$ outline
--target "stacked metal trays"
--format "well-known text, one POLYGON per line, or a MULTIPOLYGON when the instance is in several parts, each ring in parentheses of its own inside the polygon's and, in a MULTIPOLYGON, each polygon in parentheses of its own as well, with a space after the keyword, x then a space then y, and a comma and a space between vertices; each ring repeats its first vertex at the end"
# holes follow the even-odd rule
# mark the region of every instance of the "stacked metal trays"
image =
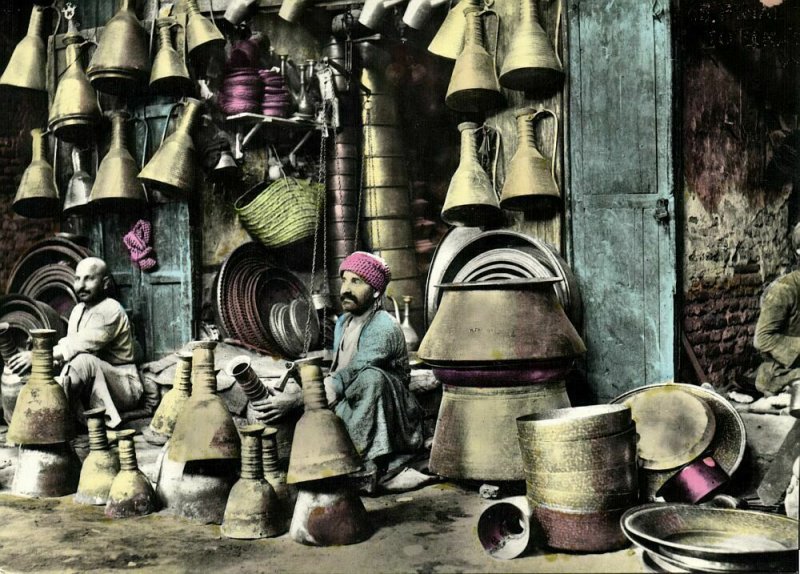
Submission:
POLYGON ((44 303, 19 294, 13 294, 0 297, 0 322, 7 322, 10 326, 10 332, 18 348, 23 347, 28 338, 31 329, 54 329, 57 333, 57 338, 65 337, 67 330, 67 322, 51 307, 44 303))
POLYGON ((304 353, 306 336, 308 336, 309 341, 316 341, 320 333, 320 326, 316 311, 301 299, 295 299, 290 304, 280 303, 274 304, 270 311, 269 327, 272 335, 284 352, 284 356, 291 358, 298 358, 304 353))

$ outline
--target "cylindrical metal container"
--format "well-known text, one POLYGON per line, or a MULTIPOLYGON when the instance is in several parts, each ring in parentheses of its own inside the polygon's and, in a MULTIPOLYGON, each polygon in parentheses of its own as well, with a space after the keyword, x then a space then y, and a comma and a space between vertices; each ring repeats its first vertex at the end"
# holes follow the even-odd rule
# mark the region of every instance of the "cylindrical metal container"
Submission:
POLYGON ((406 186, 408 182, 408 176, 404 158, 399 157, 385 156, 378 157, 373 156, 364 158, 364 188, 377 187, 383 187, 406 186))
POLYGON ((406 219, 371 219, 363 222, 362 227, 366 243, 371 251, 387 249, 408 248, 413 248, 414 242, 410 221, 406 219))
POLYGON ((400 125, 400 121, 396 103, 396 98, 392 95, 386 94, 374 93, 370 95, 363 95, 361 99, 362 103, 362 122, 364 126, 394 126, 400 125))
POLYGON ((410 220, 411 214, 409 195, 409 191, 407 187, 402 186, 398 187, 391 187, 369 188, 364 190, 362 202, 362 217, 369 219, 382 219, 405 218, 410 220))
POLYGON ((579 552, 607 552, 623 548, 629 544, 620 526, 620 518, 628 507, 603 511, 585 512, 571 512, 549 508, 542 505, 532 505, 532 516, 541 526, 544 531, 547 545, 553 548, 579 552))
POLYGON ((363 129, 364 131, 364 138, 363 142, 364 150, 364 156, 370 158, 386 157, 399 158, 404 158, 405 152, 400 128, 395 125, 365 125, 363 129))
POLYGON ((398 249, 380 249, 372 252, 385 260, 391 271, 392 277, 395 280, 407 278, 416 278, 419 274, 417 267, 416 254, 413 248, 402 248, 398 249))

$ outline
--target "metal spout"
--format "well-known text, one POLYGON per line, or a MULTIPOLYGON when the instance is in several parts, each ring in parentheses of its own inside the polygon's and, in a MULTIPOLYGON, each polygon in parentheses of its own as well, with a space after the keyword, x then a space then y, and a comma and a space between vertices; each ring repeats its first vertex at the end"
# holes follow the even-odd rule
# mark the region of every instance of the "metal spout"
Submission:
POLYGON ((120 463, 120 471, 115 477, 111 485, 105 510, 105 515, 109 518, 122 518, 145 515, 155 512, 159 507, 155 492, 149 480, 138 468, 134 443, 135 430, 127 429, 117 432, 120 463))
POLYGON ((120 469, 120 464, 118 456, 109 446, 105 423, 105 409, 97 408, 85 412, 89 436, 89 443, 90 451, 83 463, 80 475, 80 479, 74 499, 76 503, 91 505, 103 505, 107 503, 112 483, 120 469))
POLYGON ((204 52, 220 47, 224 46, 225 40, 221 33, 211 21, 200 13, 196 0, 185 0, 186 7, 188 14, 188 20, 186 28, 187 49, 191 56, 202 56, 204 52))
POLYGON ((481 4, 481 0, 460 0, 448 13, 439 29, 434 37, 428 47, 428 51, 439 56, 450 59, 455 60, 463 49, 466 23, 464 13, 467 8, 480 8, 481 4))
POLYGON ((35 497, 60 497, 74 493, 78 485, 81 468, 80 460, 72 448, 68 443, 48 445, 20 445, 18 452, 17 465, 11 487, 11 493, 18 496, 35 497))
POLYGON ((235 379, 245 393, 250 402, 264 399, 268 396, 268 392, 266 388, 250 365, 250 358, 244 355, 233 358, 228 364, 225 369, 229 376, 235 379))
POLYGON ((172 389, 165 394, 151 421, 146 438, 151 444, 164 444, 172 436, 178 416, 183 409, 191 394, 192 352, 179 352, 175 354, 178 359, 174 376, 172 389))
POLYGON ((126 111, 117 110, 111 113, 112 131, 111 145, 107 154, 100 163, 90 197, 90 204, 99 208, 104 211, 124 211, 137 208, 145 204, 146 200, 143 187, 137 179, 138 167, 134 159, 127 148, 125 133, 125 125, 130 116, 126 111))
POLYGON ((17 88, 46 92, 46 70, 47 56, 45 44, 43 37, 43 26, 44 6, 33 6, 27 34, 16 46, 0 79, 0 84, 17 88))
POLYGON ((355 492, 353 487, 344 480, 333 479, 304 484, 299 491, 290 528, 290 534, 293 540, 303 544, 317 546, 337 546, 357 543, 366 540, 372 533, 372 527, 369 522, 367 513, 361 500, 355 492))
POLYGON ((91 192, 94 183, 94 179, 84 168, 84 152, 74 145, 71 150, 73 169, 73 174, 68 183, 67 190, 62 211, 63 215, 76 214, 81 214, 88 209, 88 204, 91 192))
POLYGON ((149 84, 151 90, 159 94, 171 96, 182 96, 194 92, 195 85, 190 76, 185 63, 180 55, 173 45, 171 30, 177 23, 173 18, 159 18, 156 22, 160 42, 160 46, 152 65, 149 84))
POLYGON ((60 208, 58 192, 55 186, 53 169, 46 157, 46 149, 43 130, 34 128, 31 132, 32 142, 32 161, 24 172, 12 205, 13 210, 20 215, 30 218, 45 218, 57 216, 60 208))

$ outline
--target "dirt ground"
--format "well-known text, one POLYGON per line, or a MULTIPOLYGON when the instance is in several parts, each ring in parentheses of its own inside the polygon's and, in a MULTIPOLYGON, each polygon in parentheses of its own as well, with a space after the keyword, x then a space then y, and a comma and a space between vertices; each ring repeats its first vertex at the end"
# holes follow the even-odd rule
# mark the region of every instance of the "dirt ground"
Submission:
MULTIPOLYGON (((483 509, 495 501, 481 499, 475 488, 449 483, 434 484, 414 492, 363 499, 375 532, 366 542, 350 546, 320 548, 298 545, 286 534, 276 538, 253 541, 232 540, 221 536, 218 526, 204 525, 162 514, 118 520, 106 519, 102 507, 76 505, 70 496, 52 499, 28 499, 9 495, 16 459, 15 448, 0 447, 0 574, 20 572, 117 572, 121 570, 158 573, 201 572, 229 573, 271 572, 324 573, 347 572, 406 572, 429 573, 460 572, 646 572, 638 550, 632 548, 601 555, 556 554, 540 548, 512 561, 495 560, 484 553, 476 536, 476 523, 483 509)), ((152 478, 158 450, 136 436, 136 444, 141 468, 152 478)), ((4 445, 4 427, 0 429, 0 439, 4 445)))

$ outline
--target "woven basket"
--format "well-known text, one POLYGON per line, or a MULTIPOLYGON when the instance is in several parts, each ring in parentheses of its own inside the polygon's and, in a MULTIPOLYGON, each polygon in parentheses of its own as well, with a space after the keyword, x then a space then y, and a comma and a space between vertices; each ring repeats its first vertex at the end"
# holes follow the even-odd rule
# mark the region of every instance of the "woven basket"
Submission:
POLYGON ((251 236, 267 247, 278 248, 313 235, 324 189, 322 185, 292 178, 281 178, 264 187, 264 183, 260 183, 249 190, 236 201, 234 205, 242 224, 251 236))

